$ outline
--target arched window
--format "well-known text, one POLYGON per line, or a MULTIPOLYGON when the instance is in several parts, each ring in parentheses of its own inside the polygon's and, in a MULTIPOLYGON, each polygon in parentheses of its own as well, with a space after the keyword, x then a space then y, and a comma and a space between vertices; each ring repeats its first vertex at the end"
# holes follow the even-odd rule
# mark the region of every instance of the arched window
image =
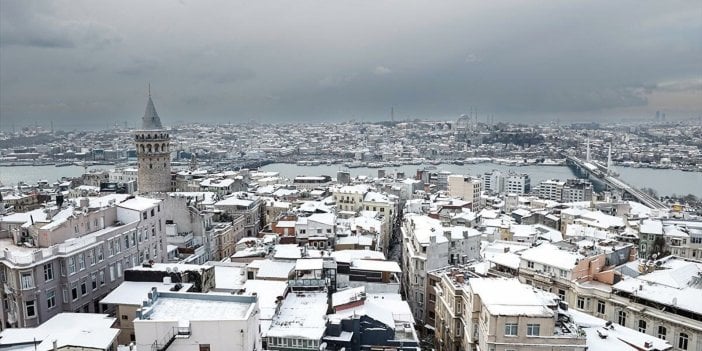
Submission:
POLYGON ((666 340, 667 334, 667 328, 663 326, 659 326, 658 328, 658 332, 657 336, 659 339, 666 340))
POLYGON ((154 150, 155 152, 159 152, 159 144, 155 144, 154 146, 154 150))
POLYGON ((149 164, 149 168, 152 169, 153 169, 153 164, 149 164))
POLYGON ((623 325, 621 326, 626 326, 626 322, 627 314, 625 311, 619 311, 618 314, 618 324, 623 325))
POLYGON ((148 133, 146 139, 151 139, 151 135, 149 134, 148 133))
POLYGON ((162 151, 165 152, 167 151, 167 148, 166 143, 163 143, 162 146, 162 151))
POLYGON ((647 322, 644 320, 639 320, 638 331, 642 333, 646 333, 647 322))
POLYGON ((686 350, 688 349, 688 341, 689 337, 688 334, 684 333, 680 333, 679 335, 678 346, 679 349, 686 350))
POLYGON ((152 152, 152 148, 151 144, 147 144, 147 152, 150 153, 152 152))
POLYGON ((145 152, 145 148, 143 144, 141 146, 140 144, 140 149, 141 153, 144 153, 145 152))

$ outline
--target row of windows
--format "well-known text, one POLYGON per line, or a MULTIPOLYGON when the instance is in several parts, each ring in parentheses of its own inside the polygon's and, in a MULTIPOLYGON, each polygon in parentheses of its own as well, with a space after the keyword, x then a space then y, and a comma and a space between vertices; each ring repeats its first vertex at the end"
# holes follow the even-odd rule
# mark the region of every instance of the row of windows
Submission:
MULTIPOLYGON (((687 333, 682 332, 678 334, 677 347, 683 350, 688 350, 689 336, 687 333)), ((619 311, 617 315, 617 321, 619 325, 626 326, 628 316, 627 312, 623 311, 619 311)), ((656 331, 656 336, 660 339, 667 340, 667 327, 660 325, 656 331)), ((638 331, 642 333, 647 333, 647 322, 644 320, 638 320, 638 331)))
MULTIPOLYGON (((505 331, 504 336, 518 336, 518 323, 505 323, 505 331)), ((540 324, 533 324, 529 323, 527 326, 527 331, 526 336, 540 336, 540 324)))

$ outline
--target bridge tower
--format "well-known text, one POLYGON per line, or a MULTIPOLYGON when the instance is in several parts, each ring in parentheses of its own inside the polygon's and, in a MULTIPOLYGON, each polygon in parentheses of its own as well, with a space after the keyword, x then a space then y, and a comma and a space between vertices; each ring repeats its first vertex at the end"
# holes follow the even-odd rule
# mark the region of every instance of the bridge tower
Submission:
POLYGON ((590 143, 590 141, 589 136, 586 143, 586 162, 590 162, 591 160, 590 143))

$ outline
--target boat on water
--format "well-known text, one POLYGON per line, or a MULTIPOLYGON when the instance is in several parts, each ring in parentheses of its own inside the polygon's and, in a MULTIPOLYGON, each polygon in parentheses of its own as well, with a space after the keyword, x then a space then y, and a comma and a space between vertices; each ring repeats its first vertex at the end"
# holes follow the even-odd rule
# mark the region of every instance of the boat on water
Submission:
POLYGON ((71 162, 65 162, 61 163, 57 163, 56 162, 55 167, 60 167, 73 166, 73 163, 71 162))

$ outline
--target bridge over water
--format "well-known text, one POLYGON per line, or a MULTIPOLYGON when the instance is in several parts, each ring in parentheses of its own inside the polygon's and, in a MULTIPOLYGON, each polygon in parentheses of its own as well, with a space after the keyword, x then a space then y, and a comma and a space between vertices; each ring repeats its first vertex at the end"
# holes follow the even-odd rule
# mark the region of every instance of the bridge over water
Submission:
POLYGON ((660 209, 658 210, 669 209, 666 205, 656 198, 647 193, 640 190, 628 184, 622 180, 614 176, 608 171, 607 167, 596 161, 584 161, 575 156, 569 155, 564 155, 567 165, 578 173, 588 178, 601 182, 607 189, 611 189, 621 192, 623 200, 633 200, 641 203, 653 209, 660 209))

